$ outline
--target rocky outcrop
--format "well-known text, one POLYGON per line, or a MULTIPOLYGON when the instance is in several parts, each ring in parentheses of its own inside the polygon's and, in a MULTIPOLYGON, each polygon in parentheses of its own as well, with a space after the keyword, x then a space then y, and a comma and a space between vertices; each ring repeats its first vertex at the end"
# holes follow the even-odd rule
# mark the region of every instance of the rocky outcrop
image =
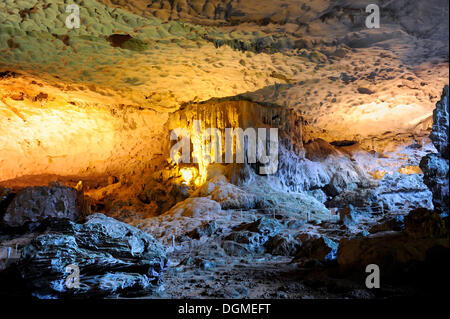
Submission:
POLYGON ((430 133, 430 138, 441 156, 446 159, 449 159, 449 86, 446 86, 443 90, 441 100, 437 102, 435 110, 433 112, 433 127, 431 135, 430 133))
POLYGON ((186 237, 191 238, 194 234, 195 230, 207 223, 223 218, 224 213, 219 203, 207 197, 191 197, 177 204, 168 211, 157 217, 151 217, 143 219, 136 219, 131 222, 132 225, 148 233, 150 233, 157 239, 163 243, 169 245, 173 245, 175 240, 180 241, 184 241, 186 237))
POLYGON ((292 257, 295 256, 300 248, 302 243, 298 239, 297 237, 292 234, 281 232, 281 233, 271 238, 265 245, 266 251, 273 255, 290 256, 292 257))
POLYGON ((263 217, 254 222, 241 225, 233 229, 230 235, 227 236, 223 244, 224 249, 229 255, 240 256, 251 253, 260 253, 264 252, 264 244, 280 232, 282 228, 280 224, 277 220, 263 217))
POLYGON ((448 143, 449 137, 449 88, 447 85, 443 91, 440 101, 436 104, 436 108, 433 112, 433 129, 430 138, 439 153, 435 154, 430 154, 424 157, 420 163, 420 167, 424 173, 424 182, 430 189, 433 194, 433 203, 436 210, 440 212, 448 214, 449 208, 449 147, 448 143))
POLYGON ((359 217, 358 213, 351 204, 349 206, 339 211, 339 219, 341 223, 348 227, 350 227, 354 225, 358 222, 359 217))
POLYGON ((434 208, 431 201, 431 193, 424 183, 421 174, 401 174, 396 172, 392 174, 387 174, 379 181, 378 186, 374 187, 343 191, 332 199, 326 203, 328 207, 344 208, 351 204, 360 211, 379 212, 397 212, 402 211, 406 212, 410 209, 420 207, 430 209, 434 208))
POLYGON ((225 176, 221 175, 217 175, 209 180, 199 188, 193 196, 200 196, 202 197, 211 196, 211 199, 220 203, 222 209, 242 209, 247 210, 252 209, 259 205, 259 203, 262 199, 234 185, 229 183, 225 176))
POLYGON ((295 237, 302 243, 300 248, 296 255, 296 260, 303 259, 316 259, 321 261, 325 261, 332 260, 336 259, 336 255, 338 247, 338 243, 332 240, 328 237, 324 235, 304 233, 301 233, 295 237))
POLYGON ((7 188, 0 188, 0 226, 2 223, 4 214, 5 214, 8 207, 15 196, 16 195, 11 189, 7 188))
POLYGON ((344 238, 340 240, 337 255, 337 260, 340 266, 344 271, 351 270, 359 270, 363 272, 366 266, 370 264, 375 264, 379 266, 386 275, 393 275, 405 271, 416 264, 426 262, 433 253, 445 251, 441 256, 448 254, 449 241, 448 243, 448 233, 443 220, 438 213, 424 209, 418 209, 410 212, 404 219, 404 231, 382 231, 363 237, 344 238))
POLYGON ((68 219, 74 221, 80 217, 80 210, 81 198, 76 189, 53 183, 48 186, 36 187, 28 187, 20 191, 8 207, 3 218, 4 224, 9 227, 17 227, 28 226, 32 228, 39 226, 45 220, 49 218, 68 219))
POLYGON ((190 186, 184 184, 177 170, 166 168, 152 174, 150 178, 146 180, 142 190, 137 197, 143 204, 155 203, 157 208, 155 213, 161 214, 167 211, 176 204, 186 199, 189 195, 190 186))
POLYGON ((412 238, 442 238, 446 236, 448 232, 446 228, 444 220, 436 213, 426 209, 421 208, 411 211, 404 219, 404 230, 406 234, 412 238))
POLYGON ((88 217, 88 221, 84 224, 77 224, 67 220, 56 220, 52 222, 48 230, 34 239, 23 251, 19 269, 23 277, 29 284, 34 296, 41 298, 76 297, 101 297, 115 295, 125 296, 146 294, 155 289, 161 282, 162 274, 168 263, 164 247, 150 235, 131 226, 100 214, 95 214, 88 217), (70 266, 79 268, 79 287, 67 285, 69 275, 74 268, 69 271, 65 267, 70 266))
MULTIPOLYGON (((190 133, 193 155, 190 163, 195 163, 194 158, 198 160, 199 174, 205 182, 209 164, 201 160, 205 154, 209 154, 209 138, 204 140, 206 133, 200 133, 194 125, 195 121, 199 121, 202 129, 217 128, 220 133, 218 137, 221 163, 226 163, 226 128, 247 130, 254 128, 259 139, 258 128, 271 128, 278 129, 278 141, 275 160, 269 162, 276 168, 273 173, 266 174, 282 189, 288 191, 301 192, 311 190, 323 190, 328 196, 335 196, 344 191, 357 189, 359 187, 366 187, 371 184, 369 176, 346 154, 324 140, 320 139, 311 139, 306 133, 308 124, 299 111, 282 106, 257 103, 235 97, 231 99, 213 100, 202 103, 185 105, 182 109, 170 115, 169 130, 184 129, 190 133)), ((235 171, 243 171, 250 167, 258 174, 266 175, 260 169, 266 166, 258 162, 244 165, 234 162, 233 166, 235 171)), ((251 182, 251 174, 234 173, 229 178, 230 183, 239 185, 251 182)), ((244 162, 249 163, 249 144, 240 145, 234 142, 232 152, 233 160, 236 156, 236 149, 244 154, 244 162)), ((271 155, 275 145, 267 141, 271 155)), ((235 203, 224 203, 225 207, 236 207, 235 203)), ((226 192, 234 193, 233 188, 226 192)))

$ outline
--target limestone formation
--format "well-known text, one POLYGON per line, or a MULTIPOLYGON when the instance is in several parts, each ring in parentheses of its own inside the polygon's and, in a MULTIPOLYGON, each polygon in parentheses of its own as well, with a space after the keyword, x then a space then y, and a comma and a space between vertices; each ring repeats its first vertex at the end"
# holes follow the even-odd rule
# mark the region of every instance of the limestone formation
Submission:
POLYGON ((448 276, 449 62, 449 0, 383 0, 370 4, 360 0, 27 0, 0 1, 0 298, 12 295, 43 298, 253 298, 381 298, 434 295, 448 276), (367 264, 380 265, 382 286, 378 289, 364 288, 367 264))
POLYGON ((24 248, 19 266, 20 271, 23 277, 29 284, 34 296, 41 298, 74 297, 84 298, 88 297, 121 296, 133 296, 146 294, 157 288, 162 281, 163 272, 167 266, 167 259, 164 247, 149 234, 143 232, 129 225, 117 221, 101 214, 95 214, 88 217, 87 223, 77 224, 67 220, 60 220, 54 221, 46 232, 36 237, 29 245, 24 248), (74 273, 80 277, 75 282, 68 280, 69 275, 74 273))
POLYGON ((443 219, 435 212, 424 209, 418 209, 410 212, 405 218, 404 227, 404 231, 398 231, 388 230, 379 232, 366 236, 360 236, 352 238, 344 238, 340 240, 337 255, 337 260, 339 264, 344 271, 360 269, 365 269, 366 265, 374 264, 378 265, 384 272, 387 276, 394 276, 403 272, 407 272, 409 267, 413 267, 417 264, 428 262, 434 252, 448 250, 449 245, 448 238, 448 229, 446 229, 443 219))
POLYGON ((433 201, 434 207, 437 211, 448 214, 449 210, 449 144, 449 88, 447 85, 443 91, 440 101, 436 104, 436 108, 433 112, 433 128, 430 137, 439 153, 430 154, 424 157, 421 162, 420 166, 424 173, 424 182, 429 188, 433 194, 433 201))
POLYGON ((68 219, 74 221, 78 220, 81 216, 79 203, 77 202, 79 196, 74 188, 54 184, 47 187, 29 187, 19 192, 8 207, 3 219, 5 225, 11 227, 16 227, 29 226, 32 228, 39 226, 45 220, 49 218, 68 219))

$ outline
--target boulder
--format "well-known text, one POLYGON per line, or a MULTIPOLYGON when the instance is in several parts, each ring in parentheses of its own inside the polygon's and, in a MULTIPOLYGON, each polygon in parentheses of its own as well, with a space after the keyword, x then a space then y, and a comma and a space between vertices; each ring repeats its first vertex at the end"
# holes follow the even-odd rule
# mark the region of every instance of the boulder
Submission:
POLYGON ((187 236, 193 239, 199 239, 203 237, 204 236, 211 236, 219 229, 218 225, 216 221, 208 221, 210 222, 205 222, 201 225, 198 227, 187 233, 187 236))
POLYGON ((414 239, 402 232, 389 231, 372 234, 364 237, 346 238, 340 239, 337 257, 338 263, 343 271, 355 270, 363 274, 367 265, 372 264, 378 265, 383 273, 387 275, 392 275, 401 273, 418 263, 422 263, 426 261, 428 255, 437 248, 443 248, 448 250, 448 238, 420 238, 414 239))
POLYGON ((281 233, 269 239, 269 240, 265 245, 266 251, 273 255, 288 256, 294 257, 301 246, 301 242, 297 240, 292 234, 287 234, 281 233))
POLYGON ((216 219, 224 218, 224 211, 221 210, 220 204, 212 200, 208 197, 191 197, 177 204, 165 213, 157 217, 153 217, 132 221, 133 225, 151 234, 160 241, 171 246, 175 240, 182 241, 190 239, 190 236, 197 236, 204 231, 199 229, 199 233, 195 234, 197 228, 203 227, 205 223, 213 222, 216 219))
POLYGON ((5 214, 8 207, 12 201, 16 194, 10 189, 8 188, 0 188, 0 225, 4 215, 5 214))
POLYGON ((259 233, 248 231, 238 231, 232 233, 224 239, 227 239, 224 243, 223 247, 228 254, 236 256, 241 256, 245 253, 263 253, 264 249, 263 245, 267 242, 269 238, 259 233))
POLYGON ((225 239, 223 246, 224 250, 230 255, 241 255, 244 253, 261 253, 265 250, 264 246, 266 242, 268 242, 270 238, 281 232, 282 226, 277 220, 263 217, 254 222, 243 224, 234 228, 232 232, 225 239))
POLYGON ((345 191, 335 197, 325 204, 329 207, 344 208, 352 205, 356 208, 361 211, 381 211, 383 208, 380 203, 379 193, 377 189, 373 188, 368 188, 366 189, 361 189, 349 191, 345 191))
POLYGON ((313 197, 318 201, 321 203, 325 203, 327 200, 327 195, 320 189, 316 189, 314 190, 306 191, 307 194, 313 197))
POLYGON ((387 211, 396 212, 403 210, 404 212, 417 207, 421 207, 429 209, 433 209, 432 194, 424 183, 422 174, 403 174, 396 172, 392 174, 385 174, 381 180, 378 188, 379 200, 382 205, 385 212, 387 211))
POLYGON ((405 233, 411 237, 418 238, 438 238, 445 237, 448 233, 443 219, 439 214, 434 211, 427 210, 427 209, 420 208, 412 211, 404 218, 405 229, 405 233))
POLYGON ((447 85, 443 91, 440 101, 436 104, 436 108, 433 112, 433 126, 430 138, 438 151, 438 154, 429 154, 421 159, 420 166, 424 174, 424 182, 429 188, 433 195, 433 201, 434 209, 440 212, 448 215, 449 209, 449 149, 448 145, 449 133, 449 88, 447 85))
POLYGON ((436 212, 424 209, 417 209, 410 212, 404 219, 404 231, 383 231, 363 237, 344 238, 340 240, 337 258, 339 264, 343 270, 358 269, 363 272, 366 266, 370 264, 377 264, 387 275, 396 274, 414 266, 414 264, 420 263, 424 263, 433 252, 440 251, 444 251, 447 255, 449 246, 448 233, 444 221, 440 215, 436 212))
POLYGON ((171 217, 173 219, 180 217, 201 218, 205 217, 207 215, 213 217, 215 213, 221 211, 220 204, 210 198, 206 197, 193 197, 185 200, 179 203, 161 216, 171 217))
POLYGON ((52 183, 48 186, 34 187, 28 187, 18 192, 17 196, 13 200, 7 209, 3 219, 4 224, 9 227, 17 227, 28 226, 32 228, 39 226, 45 220, 49 218, 68 219, 74 221, 78 220, 80 216, 79 195, 76 189, 54 183, 52 183))
POLYGON ((21 259, 18 266, 21 275, 29 284, 34 296, 41 298, 126 296, 144 295, 154 290, 161 282, 163 272, 168 262, 164 247, 150 235, 131 226, 100 214, 95 214, 88 217, 86 224, 77 224, 68 220, 54 220, 45 233, 38 236, 28 245, 24 247, 21 259), (79 268, 79 287, 67 285, 68 275, 66 267, 70 266, 79 268))
POLYGON ((338 243, 337 243, 326 236, 325 235, 309 233, 300 233, 295 236, 295 239, 301 242, 301 246, 296 255, 296 259, 316 259, 321 261, 325 261, 332 260, 336 259, 336 255, 338 247, 338 243))
POLYGON ((205 183, 193 196, 203 196, 201 197, 211 196, 211 199, 219 203, 220 203, 222 209, 242 209, 247 210, 255 208, 258 203, 258 197, 244 190, 239 187, 229 183, 225 176, 220 175, 214 177, 210 180, 205 183))
POLYGON ((263 217, 261 218, 260 218, 256 221, 251 223, 242 225, 236 228, 238 230, 249 230, 247 231, 258 233, 262 235, 271 237, 277 234, 281 231, 281 226, 279 222, 275 219, 263 217))
POLYGON ((349 227, 353 226, 358 223, 359 218, 358 213, 357 213, 352 205, 349 205, 349 206, 339 211, 340 221, 342 223, 346 226, 349 227))
POLYGON ((330 207, 344 208, 351 204, 359 211, 364 212, 390 212, 407 211, 412 208, 417 207, 422 207, 432 209, 433 205, 431 201, 431 193, 424 183, 421 174, 412 174, 406 175, 395 172, 394 174, 386 174, 380 181, 378 187, 365 188, 354 190, 344 191, 326 203, 330 207))
POLYGON ((369 229, 369 232, 373 234, 374 233, 388 231, 400 231, 404 230, 404 215, 393 215, 389 216, 385 216, 369 229))
POLYGON ((138 194, 137 198, 143 203, 156 205, 155 210, 157 214, 161 214, 167 211, 175 205, 189 197, 189 192, 191 188, 189 185, 185 185, 180 173, 176 170, 168 168, 160 170, 153 173, 150 178, 146 181, 142 191, 138 194))

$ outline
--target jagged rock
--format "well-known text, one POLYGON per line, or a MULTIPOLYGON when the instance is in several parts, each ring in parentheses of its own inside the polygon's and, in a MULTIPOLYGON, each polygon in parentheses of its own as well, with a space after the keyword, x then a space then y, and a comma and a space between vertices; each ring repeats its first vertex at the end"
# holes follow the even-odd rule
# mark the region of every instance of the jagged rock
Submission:
POLYGON ((428 186, 431 191, 433 195, 433 204, 435 209, 441 212, 448 212, 449 192, 449 184, 448 180, 449 176, 449 161, 441 157, 437 154, 430 154, 421 159, 420 166, 424 173, 424 183, 428 186))
POLYGON ((206 223, 213 221, 224 216, 225 212, 221 210, 220 204, 212 200, 208 197, 192 197, 181 202, 165 213, 157 217, 152 217, 141 220, 135 220, 131 224, 151 234, 160 241, 171 245, 174 239, 181 241, 185 239, 190 240, 189 236, 193 234, 192 232, 206 223))
POLYGON ((67 220, 55 220, 44 234, 38 236, 29 245, 24 248, 19 266, 20 271, 23 277, 29 284, 34 295, 40 298, 75 297, 101 297, 113 295, 127 296, 132 295, 140 295, 151 292, 161 281, 161 276, 167 265, 167 259, 164 247, 150 235, 131 226, 100 214, 95 214, 88 217, 88 221, 84 224, 77 224, 67 220), (68 275, 65 268, 69 265, 75 265, 79 267, 80 273, 79 288, 67 288, 66 283, 68 275))
POLYGON ((258 233, 267 236, 273 236, 277 234, 281 231, 281 227, 280 223, 276 220, 275 219, 263 217, 252 223, 246 224, 242 226, 240 226, 235 230, 249 230, 247 231, 258 233))
POLYGON ((392 216, 389 216, 385 217, 380 220, 374 225, 369 229, 369 232, 373 234, 374 233, 388 231, 400 231, 404 230, 404 216, 402 215, 396 215, 392 216))
POLYGON ((157 213, 161 214, 167 211, 175 205, 189 197, 190 186, 184 184, 176 170, 170 169, 163 169, 152 174, 151 178, 147 180, 142 191, 138 195, 138 199, 145 204, 149 204, 153 203, 157 205, 157 213))
POLYGON ((344 191, 326 203, 328 207, 344 208, 352 204, 358 211, 371 212, 375 212, 379 211, 390 212, 406 211, 410 208, 421 207, 432 209, 431 194, 423 182, 421 174, 412 174, 406 175, 395 172, 394 174, 386 174, 380 181, 378 187, 366 188, 348 191, 344 191))
POLYGON ((265 245, 267 251, 273 255, 290 256, 295 256, 297 252, 301 246, 301 242, 297 240, 292 234, 285 234, 281 233, 269 239, 269 240, 265 245))
POLYGON ((446 159, 449 159, 449 95, 449 86, 445 86, 443 90, 441 101, 437 102, 435 110, 433 112, 433 127, 431 135, 430 133, 430 138, 441 156, 446 159))
POLYGON ((349 205, 349 206, 339 211, 341 212, 339 212, 340 222, 341 222, 348 227, 355 225, 358 221, 359 218, 358 213, 357 213, 352 205, 349 205))
POLYGON ((338 243, 337 243, 324 235, 305 233, 300 233, 294 237, 301 242, 301 246, 296 255, 296 259, 317 259, 321 261, 325 260, 326 261, 335 259, 338 247, 338 243))
POLYGON ((243 253, 260 253, 264 251, 264 244, 272 237, 278 234, 282 228, 281 224, 276 220, 263 217, 251 223, 241 225, 235 228, 232 233, 225 238, 225 242, 223 243, 223 247, 226 252, 231 255, 240 255, 243 253))
POLYGON ((371 188, 366 189, 360 189, 351 191, 347 191, 343 192, 332 199, 325 204, 329 207, 344 208, 352 205, 356 208, 360 210, 371 211, 375 211, 382 210, 382 206, 380 206, 379 193, 377 189, 371 188))
POLYGON ((204 236, 211 236, 215 233, 218 228, 218 226, 217 222, 213 221, 209 222, 204 222, 202 225, 187 233, 187 236, 193 239, 199 239, 204 236))
POLYGON ((9 227, 21 227, 27 225, 32 228, 40 225, 46 218, 65 218, 74 221, 80 217, 80 204, 78 201, 79 195, 76 189, 52 183, 48 186, 36 187, 28 187, 20 191, 9 206, 3 219, 5 225, 9 227))
POLYGON ((377 264, 386 274, 392 274, 401 271, 414 263, 420 262, 425 262, 429 256, 434 251, 444 249, 449 247, 448 236, 448 231, 443 220, 439 214, 433 211, 422 209, 417 209, 410 212, 404 219, 404 231, 390 231, 378 232, 365 237, 345 238, 340 240, 338 252, 338 262, 344 270, 354 269, 359 268, 362 272, 368 264, 377 264))
POLYGON ((429 254, 435 249, 448 248, 448 238, 420 238, 414 239, 402 232, 389 231, 372 234, 366 237, 348 238, 344 238, 340 240, 337 256, 338 263, 343 271, 354 270, 363 273, 367 265, 372 264, 378 265, 384 274, 390 275, 404 271, 415 263, 419 262, 424 262, 429 254))
POLYGON ((421 159, 420 167, 424 173, 424 182, 429 188, 433 195, 433 199, 434 209, 442 213, 448 214, 449 210, 449 149, 448 145, 449 135, 449 88, 447 85, 443 91, 440 101, 436 104, 436 108, 433 112, 433 128, 430 137, 439 153, 437 154, 430 154, 421 159))
POLYGON ((204 184, 193 196, 211 196, 211 199, 219 203, 220 203, 222 209, 242 209, 247 210, 252 209, 256 207, 260 201, 257 196, 245 191, 237 186, 229 183, 225 177, 226 176, 220 175, 222 176, 216 176, 211 179, 204 184))
POLYGON ((318 201, 321 203, 325 203, 327 200, 327 195, 320 189, 314 189, 316 190, 312 190, 305 192, 309 195, 313 197, 318 201))
POLYGON ((8 188, 0 188, 0 225, 6 212, 8 206, 9 206, 13 199, 16 194, 10 189, 8 188))
POLYGON ((193 197, 185 200, 186 201, 181 202, 176 205, 171 209, 162 215, 163 216, 171 217, 173 219, 180 217, 200 218, 210 214, 213 215, 210 217, 213 217, 215 213, 221 210, 220 204, 215 201, 208 198, 197 197, 193 197))
POLYGON ((396 172, 392 174, 386 174, 381 180, 378 189, 378 197, 384 211, 390 211, 394 212, 396 211, 412 209, 417 207, 421 207, 429 209, 433 208, 431 199, 432 195, 431 193, 423 182, 422 174, 401 174, 396 172))
POLYGON ((405 228, 405 233, 412 237, 416 237, 420 238, 425 237, 445 237, 448 231, 447 230, 444 221, 438 213, 425 209, 420 208, 412 211, 404 218, 405 228))

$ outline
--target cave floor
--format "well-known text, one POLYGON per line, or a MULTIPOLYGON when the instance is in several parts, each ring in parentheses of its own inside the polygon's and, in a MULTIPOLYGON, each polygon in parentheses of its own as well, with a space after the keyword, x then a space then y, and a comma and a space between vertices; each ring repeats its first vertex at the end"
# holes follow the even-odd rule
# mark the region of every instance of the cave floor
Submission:
POLYGON ((292 258, 267 254, 236 257, 223 255, 219 249, 214 250, 215 242, 207 244, 195 245, 190 249, 178 249, 168 256, 172 263, 165 275, 165 282, 162 290, 144 298, 190 299, 194 298, 211 299, 223 298, 230 299, 365 299, 415 296, 428 293, 413 285, 404 282, 400 285, 383 285, 381 289, 371 290, 365 287, 365 278, 359 274, 343 276, 339 274, 336 262, 322 263, 314 261, 303 264, 292 262, 292 258), (217 263, 212 267, 205 266, 204 261, 217 263))

